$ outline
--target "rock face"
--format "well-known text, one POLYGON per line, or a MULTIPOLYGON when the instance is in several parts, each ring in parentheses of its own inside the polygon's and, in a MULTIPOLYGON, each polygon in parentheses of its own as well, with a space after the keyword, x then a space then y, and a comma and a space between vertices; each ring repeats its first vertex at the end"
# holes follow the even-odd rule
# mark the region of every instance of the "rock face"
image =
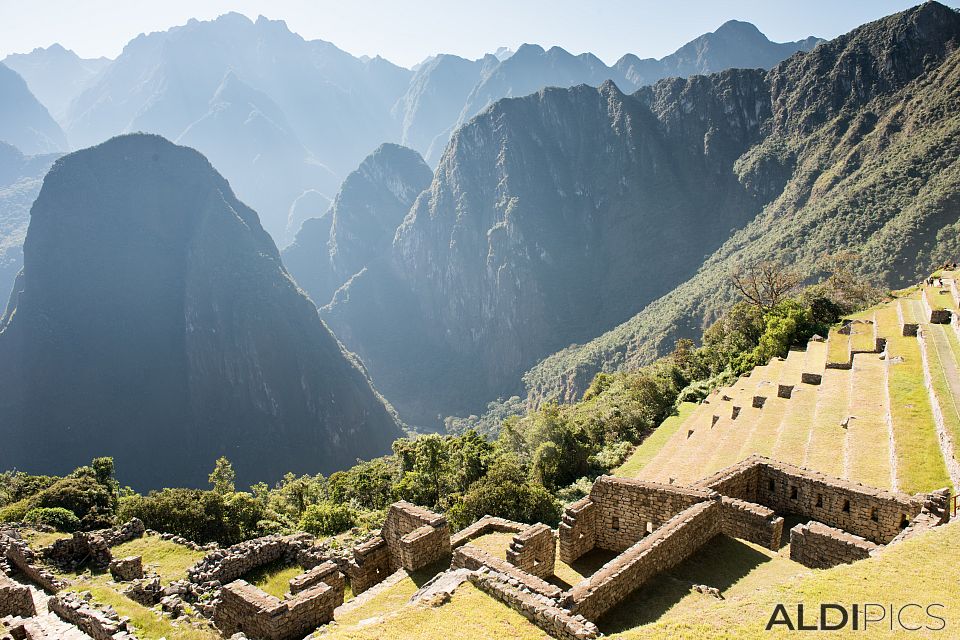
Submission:
POLYGON ((215 457, 225 455, 234 462, 240 481, 278 479, 284 472, 329 471, 386 452, 399 431, 396 422, 361 371, 346 355, 285 271, 275 245, 261 227, 256 214, 235 197, 226 182, 199 153, 154 136, 131 134, 60 159, 49 173, 33 208, 24 251, 24 267, 0 329, 0 415, 6 429, 0 467, 61 474, 95 455, 114 455, 119 467, 136 468, 140 488, 203 483, 215 457))
POLYGON ((48 154, 35 156, 26 156, 13 146, 0 142, 0 302, 0 317, 7 301, 16 276, 22 265, 22 247, 28 224, 30 208, 38 193, 42 184, 43 177, 58 156, 57 154, 48 154))
POLYGON ((730 71, 716 76, 667 81, 628 97, 609 81, 599 88, 549 89, 529 97, 501 101, 456 132, 428 191, 421 194, 396 234, 390 258, 374 264, 344 287, 322 313, 343 341, 363 359, 375 381, 407 420, 433 425, 438 414, 479 410, 488 400, 513 391, 521 373, 552 351, 596 334, 597 327, 614 326, 695 272, 701 261, 737 227, 748 221, 762 206, 733 175, 733 162, 761 137, 760 123, 769 117, 770 96, 761 71, 730 71))
POLYGON ((953 116, 960 104, 960 57, 955 48, 960 39, 960 13, 935 2, 930 2, 866 25, 775 66, 766 76, 771 101, 764 137, 735 163, 738 180, 766 204, 761 213, 706 260, 698 274, 624 323, 580 346, 571 347, 544 360, 525 375, 529 405, 553 397, 568 401, 579 397, 597 372, 639 366, 670 350, 678 337, 698 337, 700 328, 736 297, 727 275, 736 264, 778 256, 804 273, 817 276, 824 254, 853 249, 862 255, 860 270, 896 290, 918 280, 935 264, 954 259, 960 250, 956 168, 960 155, 958 124, 953 116))
POLYGON ((365 267, 389 252, 396 230, 409 210, 416 197, 428 187, 433 174, 419 155, 413 150, 395 144, 384 144, 362 162, 358 169, 351 173, 344 182, 329 211, 320 219, 304 224, 292 245, 283 251, 284 261, 297 281, 319 306, 329 302, 334 292, 365 267))
POLYGON ((64 133, 45 108, 29 90, 25 81, 16 72, 0 63, 0 142, 5 142, 16 147, 25 154, 30 155, 65 151, 68 147, 64 133))

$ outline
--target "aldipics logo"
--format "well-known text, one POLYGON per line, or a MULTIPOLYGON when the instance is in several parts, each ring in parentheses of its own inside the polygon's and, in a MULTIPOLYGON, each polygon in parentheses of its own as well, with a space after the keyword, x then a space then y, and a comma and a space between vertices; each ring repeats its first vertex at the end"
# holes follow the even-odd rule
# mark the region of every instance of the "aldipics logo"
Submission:
POLYGON ((812 614, 799 602, 792 611, 788 605, 777 604, 766 626, 766 630, 781 629, 793 631, 835 631, 843 629, 855 631, 943 631, 946 627, 946 619, 940 615, 944 612, 945 606, 938 603, 923 605, 915 603, 909 603, 901 605, 873 603, 853 604, 821 603, 819 607, 819 616, 812 614))

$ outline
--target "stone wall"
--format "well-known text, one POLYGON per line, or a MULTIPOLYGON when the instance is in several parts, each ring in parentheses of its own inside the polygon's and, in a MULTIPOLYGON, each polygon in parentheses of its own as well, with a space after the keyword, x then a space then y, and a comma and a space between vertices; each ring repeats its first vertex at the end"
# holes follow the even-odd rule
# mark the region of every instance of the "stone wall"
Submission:
POLYGON ((333 619, 334 609, 343 603, 343 588, 338 589, 323 583, 301 592, 292 598, 282 601, 266 593, 243 580, 237 580, 224 587, 214 617, 216 625, 226 637, 240 632, 255 640, 299 640, 317 628, 333 619))
POLYGON ((554 575, 557 542, 555 534, 550 527, 542 523, 538 523, 515 535, 506 553, 507 561, 526 572, 542 578, 554 575))
POLYGON ((697 486, 712 489, 724 495, 763 505, 781 514, 792 514, 807 517, 865 538, 879 544, 886 544, 895 538, 921 510, 923 503, 921 498, 869 487, 759 456, 752 456, 744 461, 720 472, 701 482, 697 486))
POLYGON ((449 529, 446 517, 405 501, 400 501, 390 505, 381 533, 390 550, 391 566, 392 572, 402 568, 409 571, 419 569, 438 561, 450 555, 451 551, 449 529))
POLYGON ((223 584, 237 579, 262 566, 282 561, 292 564, 299 561, 304 553, 312 544, 312 539, 307 533, 289 536, 280 536, 272 535, 243 542, 225 549, 217 549, 207 554, 204 558, 188 571, 189 580, 194 583, 200 585, 216 582, 223 584))
POLYGON ((24 541, 7 538, 8 543, 6 557, 13 568, 22 574, 29 580, 49 593, 57 593, 64 585, 49 571, 40 566, 36 555, 24 541))
POLYGON ((345 587, 344 575, 338 569, 337 565, 332 561, 327 561, 293 578, 289 582, 289 594, 294 595, 318 585, 324 583, 343 592, 345 587))
POLYGON ((37 614, 30 590, 27 586, 17 583, 0 571, 0 618, 7 616, 31 617, 37 614))
POLYGON ((146 531, 144 523, 138 518, 134 518, 120 526, 96 531, 104 540, 110 548, 126 542, 143 537, 146 531))
POLYGON ((113 560, 109 565, 109 570, 114 580, 118 582, 128 582, 140 579, 144 577, 144 575, 141 556, 129 556, 127 557, 113 560))
POLYGON ((597 626, 580 615, 575 615, 557 605, 556 601, 541 595, 525 591, 512 584, 509 577, 486 569, 481 569, 470 574, 470 582, 480 589, 518 612, 547 633, 560 640, 591 640, 600 636, 597 626))
POLYGON ((64 593, 51 598, 48 604, 50 610, 63 620, 76 626, 95 640, 136 640, 136 636, 131 633, 125 619, 121 619, 111 607, 99 607, 94 605, 88 597, 84 598, 74 593, 64 593))
POLYGON ((716 499, 696 504, 677 515, 661 527, 606 564, 594 574, 580 582, 565 594, 561 603, 572 612, 595 621, 654 576, 682 562, 722 530, 721 504, 716 499))
POLYGON ((791 529, 791 546, 790 555, 791 559, 811 568, 828 568, 841 564, 854 562, 868 557, 881 547, 863 538, 815 521, 804 524, 800 524, 791 529))
POLYGON ((472 540, 494 532, 507 533, 519 533, 527 529, 529 525, 501 518, 487 515, 483 517, 472 524, 451 536, 451 548, 454 549, 467 543, 472 540))
POLYGON ((589 495, 566 506, 561 522, 558 527, 560 559, 569 565, 596 546, 596 520, 599 509, 589 495))
POLYGON ((339 568, 350 578, 351 588, 354 594, 360 594, 382 581, 393 572, 389 548, 385 539, 378 535, 353 548, 353 558, 348 560, 338 560, 339 568))
POLYGON ((714 492, 700 488, 683 487, 601 475, 594 484, 590 495, 568 506, 559 527, 561 560, 570 563, 594 547, 614 551, 623 551, 687 508, 714 496, 714 492))
POLYGON ((745 501, 723 496, 720 501, 723 533, 729 536, 755 543, 775 551, 780 548, 783 532, 784 520, 771 509, 745 501))
POLYGON ((66 570, 75 571, 82 567, 89 567, 95 570, 102 570, 107 568, 112 560, 112 554, 106 538, 96 532, 75 532, 72 537, 58 540, 51 545, 42 549, 40 553, 46 561, 66 570))
POLYGON ((452 568, 463 568, 475 571, 485 568, 506 576, 528 590, 549 598, 556 599, 560 597, 563 592, 560 588, 518 568, 508 562, 472 545, 465 545, 460 547, 454 552, 451 565, 452 568))

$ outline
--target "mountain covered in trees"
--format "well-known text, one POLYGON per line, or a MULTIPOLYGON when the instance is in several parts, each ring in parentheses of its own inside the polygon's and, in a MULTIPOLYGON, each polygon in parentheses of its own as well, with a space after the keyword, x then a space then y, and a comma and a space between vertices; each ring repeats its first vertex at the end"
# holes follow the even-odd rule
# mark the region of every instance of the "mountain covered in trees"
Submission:
POLYGON ((523 98, 501 100, 456 131, 438 167, 429 190, 419 197, 396 233, 389 256, 353 277, 321 312, 334 330, 364 361, 378 386, 412 424, 434 424, 439 416, 479 411, 491 399, 520 392, 523 372, 533 405, 547 397, 577 398, 596 372, 644 363, 671 349, 675 338, 693 336, 734 297, 726 278, 733 265, 776 255, 813 269, 824 254, 851 248, 864 252, 863 270, 893 284, 914 281, 931 260, 951 252, 957 213, 954 205, 951 70, 960 33, 958 13, 934 2, 870 24, 783 62, 769 70, 735 70, 684 79, 669 78, 626 96, 614 83, 545 90, 523 98))
POLYGON ((136 469, 137 486, 152 487, 204 483, 206 469, 222 454, 234 461, 240 479, 278 479, 285 471, 332 471, 350 460, 384 454, 400 432, 397 422, 364 373, 319 319, 314 306, 299 290, 282 265, 278 250, 252 210, 242 203, 203 156, 153 135, 127 135, 59 159, 50 171, 33 206, 24 249, 24 266, 0 325, 0 416, 5 432, 0 467, 62 474, 98 453, 113 455, 119 468, 136 469))

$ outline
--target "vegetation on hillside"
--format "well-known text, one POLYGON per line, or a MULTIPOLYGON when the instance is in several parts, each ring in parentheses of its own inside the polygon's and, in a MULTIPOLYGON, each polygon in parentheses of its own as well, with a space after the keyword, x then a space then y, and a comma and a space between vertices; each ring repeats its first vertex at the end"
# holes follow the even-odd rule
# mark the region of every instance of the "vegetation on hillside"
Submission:
POLYGON ((62 479, 9 472, 0 476, 0 519, 11 521, 29 517, 63 530, 98 528, 137 516, 150 528, 179 535, 198 542, 230 544, 269 533, 302 530, 321 536, 334 536, 354 528, 369 529, 379 526, 387 506, 403 499, 447 514, 453 527, 460 528, 485 515, 557 525, 562 504, 585 495, 595 477, 619 467, 634 449, 680 408, 702 399, 712 389, 806 341, 816 333, 824 335, 841 316, 876 301, 882 294, 867 282, 852 275, 852 256, 837 256, 828 261, 832 272, 823 282, 800 289, 795 272, 766 263, 741 266, 735 275, 741 285, 756 292, 731 307, 705 332, 702 346, 680 339, 670 355, 635 371, 598 374, 578 402, 564 405, 548 402, 522 416, 509 416, 486 437, 471 429, 458 434, 432 434, 395 440, 391 455, 366 461, 327 476, 288 474, 273 487, 262 482, 239 491, 231 461, 220 457, 208 477, 211 489, 167 488, 142 495, 119 487, 110 458, 99 458, 62 479), (757 278, 781 283, 771 288, 749 285, 757 278))

